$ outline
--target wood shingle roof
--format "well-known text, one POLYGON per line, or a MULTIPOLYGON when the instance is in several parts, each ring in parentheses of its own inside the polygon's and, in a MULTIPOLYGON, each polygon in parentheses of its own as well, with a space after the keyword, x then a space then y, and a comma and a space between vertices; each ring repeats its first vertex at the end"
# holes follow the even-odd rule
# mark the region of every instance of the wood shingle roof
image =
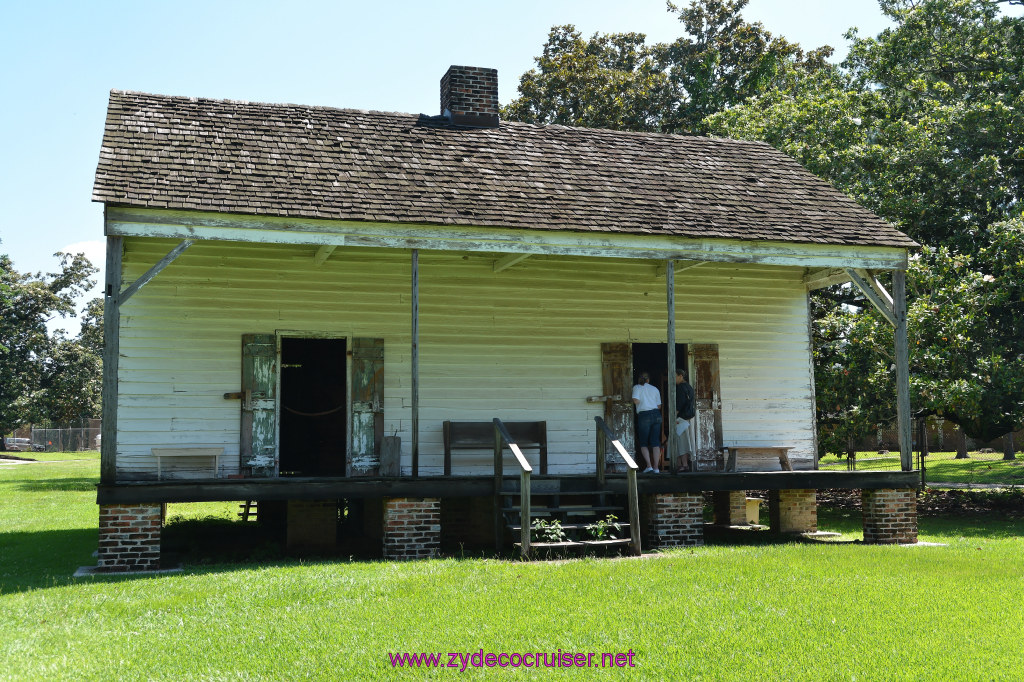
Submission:
POLYGON ((93 194, 94 200, 118 206, 181 209, 305 218, 539 229, 874 246, 914 247, 913 240, 765 143, 721 139, 502 122, 499 127, 475 129, 452 126, 444 118, 284 104, 266 104, 112 91, 93 194))

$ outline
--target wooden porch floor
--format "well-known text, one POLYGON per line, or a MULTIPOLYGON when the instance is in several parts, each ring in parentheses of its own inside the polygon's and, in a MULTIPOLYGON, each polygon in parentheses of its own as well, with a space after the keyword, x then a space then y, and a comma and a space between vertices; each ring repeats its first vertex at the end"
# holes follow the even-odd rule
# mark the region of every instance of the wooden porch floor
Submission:
MULTIPOLYGON (((329 478, 197 479, 128 482, 97 485, 97 504, 113 504, 253 500, 274 500, 419 497, 481 497, 494 495, 494 476, 453 476, 329 478)), ((921 482, 920 470, 908 471, 851 471, 705 472, 638 476, 638 494, 743 490, 802 489, 902 489, 919 487, 921 482)), ((605 488, 614 492, 626 492, 626 474, 606 474, 605 488)), ((595 479, 593 474, 533 476, 534 481, 548 479, 595 479)), ((517 475, 504 478, 518 481, 517 475)))

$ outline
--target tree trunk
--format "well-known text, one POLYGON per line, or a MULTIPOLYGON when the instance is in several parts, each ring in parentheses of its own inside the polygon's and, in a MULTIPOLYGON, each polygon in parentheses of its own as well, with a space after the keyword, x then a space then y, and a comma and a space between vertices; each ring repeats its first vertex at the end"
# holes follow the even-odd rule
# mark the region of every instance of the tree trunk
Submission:
POLYGON ((1003 436, 1004 444, 1004 452, 1003 461, 1015 461, 1015 451, 1013 439, 1013 433, 1012 431, 1003 436))
POLYGON ((957 450, 956 459, 968 459, 968 453, 967 440, 966 433, 958 425, 957 430, 959 437, 957 440, 957 450))

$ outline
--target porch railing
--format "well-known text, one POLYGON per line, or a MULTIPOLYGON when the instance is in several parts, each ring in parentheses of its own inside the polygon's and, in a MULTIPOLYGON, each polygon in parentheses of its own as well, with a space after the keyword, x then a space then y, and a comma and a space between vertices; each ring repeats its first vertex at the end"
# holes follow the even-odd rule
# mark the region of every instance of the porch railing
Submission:
POLYGON ((605 482, 606 452, 609 441, 616 452, 623 460, 627 467, 627 489, 629 509, 631 542, 633 551, 637 556, 642 553, 639 518, 639 506, 637 488, 637 476, 638 466, 613 433, 601 416, 594 417, 597 426, 596 467, 596 473, 598 484, 602 487, 605 482))
POLYGON ((521 550, 523 557, 528 557, 530 550, 531 519, 530 504, 530 484, 532 468, 519 447, 499 418, 494 418, 494 459, 495 511, 495 524, 496 542, 500 545, 504 529, 502 497, 503 487, 503 451, 506 444, 516 458, 520 471, 520 502, 521 550))

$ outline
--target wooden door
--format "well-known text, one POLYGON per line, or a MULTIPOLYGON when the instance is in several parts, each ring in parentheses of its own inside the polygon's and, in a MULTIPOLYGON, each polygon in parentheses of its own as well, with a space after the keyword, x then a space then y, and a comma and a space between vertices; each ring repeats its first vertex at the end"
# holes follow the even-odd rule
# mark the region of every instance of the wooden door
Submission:
MULTIPOLYGON (((618 397, 606 399, 604 419, 612 431, 618 438, 628 453, 635 454, 635 443, 634 406, 631 399, 632 389, 632 364, 630 343, 601 343, 603 395, 618 397)), ((622 469, 624 465, 617 456, 611 456, 608 461, 618 469, 622 469)))
POLYGON ((721 450, 723 444, 722 429, 722 415, 718 344, 692 344, 691 349, 693 360, 693 384, 696 400, 695 433, 696 462, 698 471, 712 471, 722 469, 721 450))
POLYGON ((354 338, 352 346, 352 447, 349 472, 350 476, 370 476, 379 475, 384 427, 383 389, 384 383, 384 339, 374 338, 354 338))
POLYGON ((276 444, 276 413, 277 357, 276 338, 274 334, 247 334, 242 336, 242 396, 240 438, 240 467, 254 477, 276 476, 278 462, 276 444))

